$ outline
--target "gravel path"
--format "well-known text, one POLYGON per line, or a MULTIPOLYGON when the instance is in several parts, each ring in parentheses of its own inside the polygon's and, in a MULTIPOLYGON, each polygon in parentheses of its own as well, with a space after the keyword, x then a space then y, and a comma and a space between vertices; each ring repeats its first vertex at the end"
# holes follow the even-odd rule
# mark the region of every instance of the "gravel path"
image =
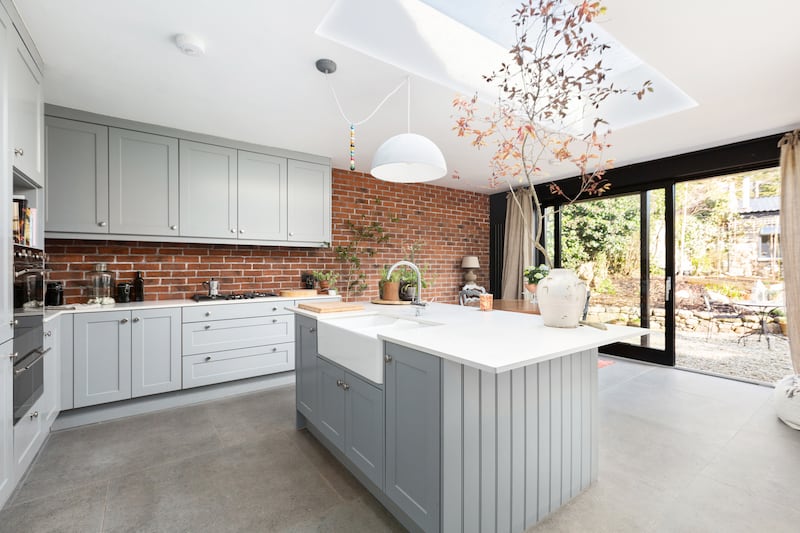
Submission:
POLYGON ((706 334, 678 331, 676 341, 676 362, 677 366, 706 371, 773 384, 786 375, 793 373, 791 365, 788 339, 783 336, 770 336, 771 349, 767 349, 767 343, 763 337, 759 342, 757 336, 749 337, 740 343, 738 334, 716 334, 706 341, 706 334))

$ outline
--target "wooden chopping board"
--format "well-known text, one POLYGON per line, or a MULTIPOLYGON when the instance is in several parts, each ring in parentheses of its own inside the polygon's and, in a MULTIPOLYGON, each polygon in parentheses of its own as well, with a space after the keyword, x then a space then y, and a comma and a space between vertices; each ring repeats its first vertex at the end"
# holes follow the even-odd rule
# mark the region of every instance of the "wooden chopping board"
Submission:
POLYGON ((318 313, 346 312, 347 311, 359 311, 364 309, 363 305, 356 303, 342 302, 336 301, 334 302, 319 302, 299 303, 297 307, 303 309, 318 313))
POLYGON ((318 294, 317 289, 287 289, 279 291, 280 297, 298 297, 317 296, 318 294))

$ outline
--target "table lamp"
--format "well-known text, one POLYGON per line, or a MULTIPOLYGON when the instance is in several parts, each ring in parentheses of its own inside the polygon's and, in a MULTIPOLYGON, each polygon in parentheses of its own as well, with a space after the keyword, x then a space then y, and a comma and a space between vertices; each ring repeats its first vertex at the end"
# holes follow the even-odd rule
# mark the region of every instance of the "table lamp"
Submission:
POLYGON ((474 284, 477 278, 476 273, 475 275, 474 270, 480 268, 478 257, 474 256, 466 256, 462 258, 461 268, 466 270, 464 277, 465 284, 474 284))

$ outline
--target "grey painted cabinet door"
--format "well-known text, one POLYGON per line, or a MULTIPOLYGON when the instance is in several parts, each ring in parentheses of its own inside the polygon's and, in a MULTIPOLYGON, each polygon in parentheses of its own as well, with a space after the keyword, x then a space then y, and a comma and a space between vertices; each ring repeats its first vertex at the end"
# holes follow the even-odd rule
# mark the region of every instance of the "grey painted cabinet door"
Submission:
POLYGON ((109 194, 110 232, 116 234, 178 236, 178 139, 129 130, 109 128, 109 194))
POLYGON ((238 224, 239 238, 261 240, 287 240, 287 159, 243 151, 238 151, 238 224))
POLYGON ((78 314, 74 315, 74 404, 76 408, 131 398, 131 313, 127 311, 109 311, 78 314))
POLYGON ((440 388, 440 360, 434 356, 392 344, 386 343, 386 354, 392 358, 386 365, 384 386, 386 407, 386 472, 385 491, 388 497, 426 532, 440 531, 440 451, 441 441, 440 388))
POLYGON ((150 309, 131 312, 131 351, 132 397, 137 397, 177 390, 181 389, 182 379, 181 352, 181 308, 170 309, 150 309))
POLYGON ((237 219, 237 150, 203 143, 180 140, 180 232, 181 236, 236 239, 238 234, 237 219))
POLYGON ((42 77, 26 46, 14 28, 8 28, 10 37, 7 54, 3 62, 8 61, 8 138, 11 163, 29 177, 39 184, 43 183, 42 178, 42 145, 43 101, 41 81, 42 77))
POLYGON ((295 335, 296 347, 296 408, 307 420, 316 425, 316 414, 315 410, 317 389, 317 345, 316 320, 300 315, 295 315, 296 331, 295 335))
POLYGON ((331 242, 331 171, 329 166, 319 164, 293 160, 288 160, 288 195, 287 199, 288 219, 288 241, 327 242, 331 242))
POLYGON ((345 392, 341 385, 344 380, 344 371, 322 358, 318 358, 317 363, 318 392, 317 419, 316 426, 326 438, 340 450, 344 451, 345 447, 345 392))
POLYGON ((378 487, 383 488, 384 454, 384 414, 383 391, 346 371, 344 380, 347 385, 345 396, 345 455, 378 487))
POLYGON ((45 226, 47 231, 90 233, 109 233, 108 158, 108 127, 53 117, 45 117, 45 173, 46 179, 45 226))

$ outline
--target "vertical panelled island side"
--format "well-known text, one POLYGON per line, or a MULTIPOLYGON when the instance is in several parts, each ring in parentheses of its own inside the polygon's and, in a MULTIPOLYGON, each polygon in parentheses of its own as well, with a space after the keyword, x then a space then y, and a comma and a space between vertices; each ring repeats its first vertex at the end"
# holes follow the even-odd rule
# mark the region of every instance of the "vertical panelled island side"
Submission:
POLYGON ((624 327, 562 329, 545 327, 538 316, 498 311, 482 312, 475 308, 444 304, 429 304, 419 316, 411 306, 401 308, 364 304, 364 311, 341 313, 318 313, 296 308, 296 346, 297 426, 308 430, 335 455, 408 530, 429 532, 472 531, 524 531, 589 487, 598 476, 597 347, 648 333, 644 329, 624 327))

